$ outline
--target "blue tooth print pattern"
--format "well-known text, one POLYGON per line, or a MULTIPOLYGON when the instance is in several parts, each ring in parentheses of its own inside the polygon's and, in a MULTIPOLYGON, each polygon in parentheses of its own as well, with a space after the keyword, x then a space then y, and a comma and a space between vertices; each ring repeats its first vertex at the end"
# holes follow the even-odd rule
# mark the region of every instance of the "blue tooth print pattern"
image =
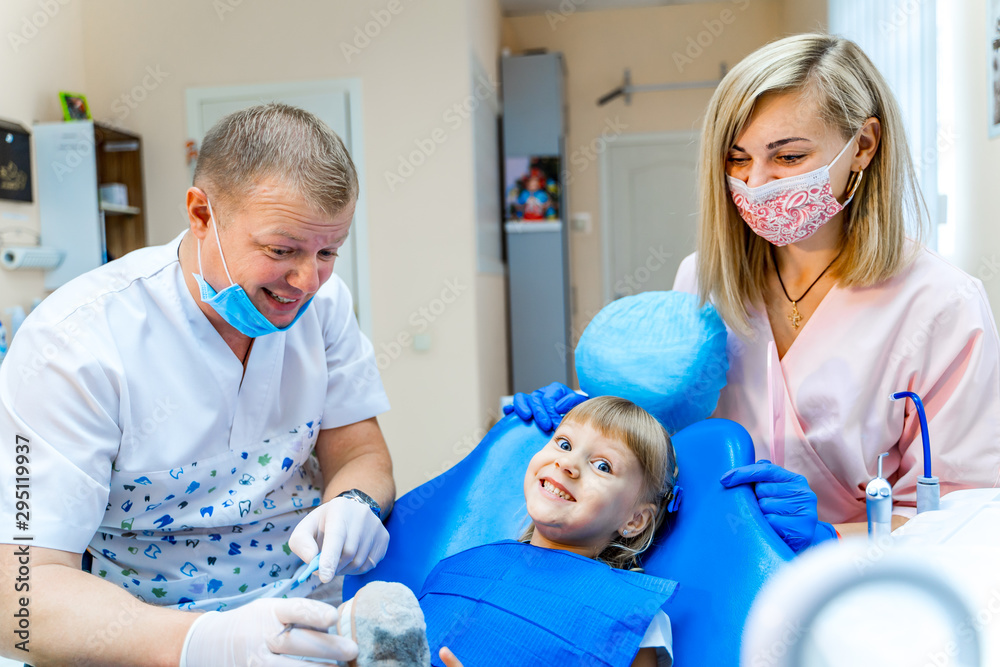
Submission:
MULTIPOLYGON (((234 451, 167 470, 155 472, 123 471, 113 467, 108 508, 101 528, 88 548, 94 558, 92 573, 119 585, 146 602, 189 610, 217 610, 275 590, 281 594, 303 563, 287 547, 291 532, 307 511, 321 503, 322 477, 313 450, 321 424, 317 419, 242 451, 234 451)), ((302 585, 295 594, 307 594, 311 588, 302 585)))

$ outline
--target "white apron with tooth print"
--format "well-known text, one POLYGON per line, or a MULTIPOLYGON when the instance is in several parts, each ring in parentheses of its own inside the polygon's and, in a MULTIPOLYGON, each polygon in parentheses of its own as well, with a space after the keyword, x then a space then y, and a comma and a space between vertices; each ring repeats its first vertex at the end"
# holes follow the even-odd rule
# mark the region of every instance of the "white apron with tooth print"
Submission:
MULTIPOLYGON (((120 525, 120 529, 105 529, 96 536, 89 549, 94 559, 91 572, 123 587, 147 602, 189 609, 216 609, 243 604, 242 597, 259 598, 262 588, 271 588, 267 596, 287 594, 303 562, 288 549, 287 539, 306 511, 321 503, 322 477, 317 460, 311 453, 319 431, 319 421, 306 423, 280 438, 273 438, 245 451, 225 453, 173 469, 151 472, 113 471, 105 525, 120 525), (206 605, 194 601, 210 598, 206 605)), ((305 595, 319 583, 313 577, 294 594, 305 595)))

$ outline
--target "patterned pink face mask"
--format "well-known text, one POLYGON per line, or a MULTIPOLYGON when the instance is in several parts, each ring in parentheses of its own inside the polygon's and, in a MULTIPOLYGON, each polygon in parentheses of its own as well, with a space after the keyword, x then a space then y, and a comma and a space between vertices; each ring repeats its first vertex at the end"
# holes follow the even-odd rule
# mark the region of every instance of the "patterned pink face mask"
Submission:
POLYGON ((853 137, 828 165, 809 172, 776 180, 754 188, 748 187, 745 181, 726 175, 732 198, 743 219, 756 234, 778 247, 805 240, 838 213, 851 201, 861 177, 860 172, 847 199, 842 206, 832 194, 829 172, 831 166, 838 161, 853 141, 853 137))

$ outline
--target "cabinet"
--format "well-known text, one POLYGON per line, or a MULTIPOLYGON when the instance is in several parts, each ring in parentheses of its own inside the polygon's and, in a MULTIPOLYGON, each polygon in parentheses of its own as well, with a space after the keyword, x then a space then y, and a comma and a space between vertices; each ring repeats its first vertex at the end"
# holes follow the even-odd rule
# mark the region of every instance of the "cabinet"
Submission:
POLYGON ((142 142, 139 136, 92 121, 36 124, 34 129, 37 160, 39 212, 43 245, 55 248, 65 253, 60 267, 46 273, 45 289, 54 289, 83 273, 146 245, 142 167, 142 142), (108 183, 122 183, 127 191, 127 204, 101 203, 98 186, 108 183))
MULTIPOLYGON (((529 392, 555 380, 569 385, 572 372, 571 312, 568 232, 561 219, 541 222, 505 222, 507 252, 512 384, 514 392, 529 392)), ((503 94, 503 128, 505 165, 509 168, 513 160, 540 157, 555 160, 559 174, 566 174, 565 151, 565 66, 560 52, 503 57, 501 61, 501 78, 503 94)), ((566 179, 561 179, 559 211, 564 218, 566 209, 566 179)))

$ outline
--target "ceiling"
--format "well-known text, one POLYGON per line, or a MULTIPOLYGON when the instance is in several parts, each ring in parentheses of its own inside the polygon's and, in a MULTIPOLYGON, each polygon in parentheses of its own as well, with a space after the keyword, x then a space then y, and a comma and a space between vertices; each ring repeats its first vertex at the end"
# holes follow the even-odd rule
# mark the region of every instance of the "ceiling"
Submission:
POLYGON ((518 16, 536 14, 543 14, 549 11, 571 13, 577 11, 593 11, 641 7, 660 6, 714 2, 719 0, 498 0, 504 16, 518 16))

